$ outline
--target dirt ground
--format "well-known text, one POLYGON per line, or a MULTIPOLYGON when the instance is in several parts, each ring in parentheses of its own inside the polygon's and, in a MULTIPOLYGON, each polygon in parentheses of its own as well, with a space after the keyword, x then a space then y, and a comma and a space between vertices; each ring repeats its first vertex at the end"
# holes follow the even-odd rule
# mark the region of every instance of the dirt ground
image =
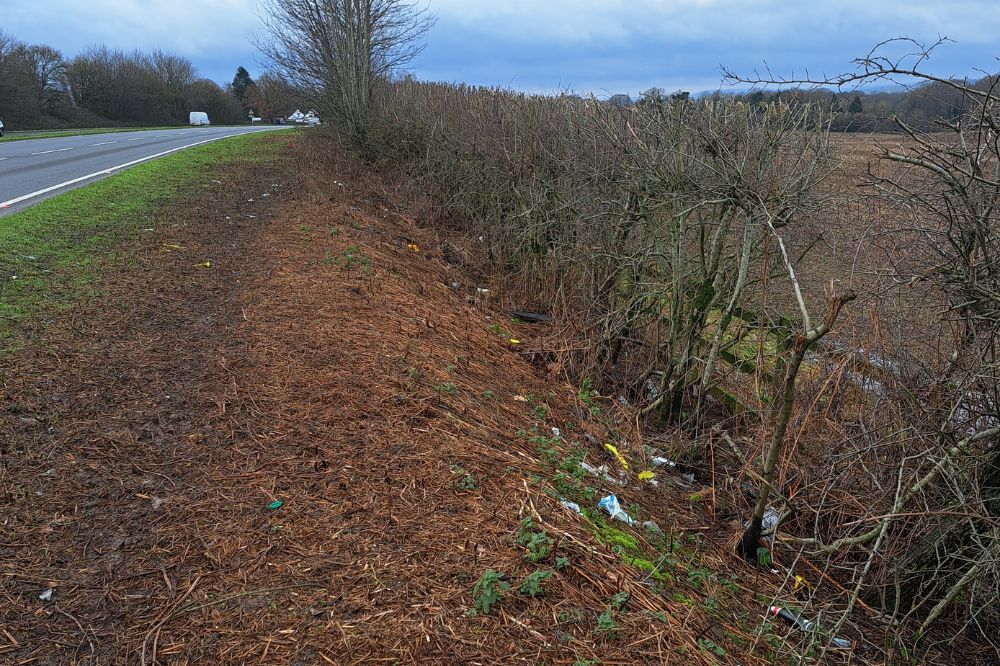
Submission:
MULTIPOLYGON (((772 571, 750 567, 731 553, 747 506, 733 506, 720 487, 657 470, 657 487, 637 480, 649 461, 633 410, 568 384, 553 353, 562 344, 556 327, 511 322, 511 304, 479 290, 475 242, 428 223, 397 180, 335 156, 317 157, 300 145, 264 166, 235 165, 205 176, 211 188, 160 213, 151 232, 120 249, 133 260, 105 271, 98 298, 29 332, 25 348, 0 359, 0 664, 283 664, 448 663, 478 664, 791 663, 804 644, 801 633, 762 618, 773 600, 842 609, 847 592, 812 563, 775 561, 772 571), (612 492, 642 520, 656 521, 660 534, 598 519, 596 500, 612 492), (614 442, 630 462, 627 486, 573 474, 578 458, 621 471, 605 442, 614 442), (485 614, 473 589, 488 570, 503 574, 501 598, 485 614), (583 505, 587 518, 559 505, 560 493, 583 505), (524 585, 533 574, 542 589, 536 597, 524 585)), ((841 630, 855 642, 850 656, 827 654, 826 662, 876 663, 882 656, 881 636, 862 607, 841 630)))
MULTIPOLYGON (((529 434, 569 427, 600 458, 604 426, 587 422, 574 389, 525 351, 542 331, 500 318, 460 271, 445 263, 439 238, 380 200, 358 180, 328 200, 305 195, 291 163, 281 160, 253 172, 236 167, 217 175, 215 188, 162 214, 152 232, 125 249, 135 260, 104 274, 99 298, 29 334, 26 348, 2 360, 0 568, 0 663, 21 664, 563 663, 661 661, 711 663, 729 636, 753 643, 734 610, 712 617, 692 600, 712 594, 719 581, 686 583, 687 562, 675 563, 686 595, 664 596, 606 544, 596 543, 584 521, 542 491, 543 468, 529 434), (511 588, 488 616, 471 612, 474 584, 488 568, 504 573, 511 588), (553 540, 554 552, 538 564, 528 561, 514 534, 527 516, 553 540), (537 598, 516 592, 524 576, 552 565, 555 556, 566 557, 537 598), (614 594, 628 592, 628 600, 613 607, 611 630, 595 632, 614 594)), ((671 506, 681 495, 663 488, 619 492, 660 508, 660 527, 681 539, 681 521, 702 522, 701 509, 671 506)))

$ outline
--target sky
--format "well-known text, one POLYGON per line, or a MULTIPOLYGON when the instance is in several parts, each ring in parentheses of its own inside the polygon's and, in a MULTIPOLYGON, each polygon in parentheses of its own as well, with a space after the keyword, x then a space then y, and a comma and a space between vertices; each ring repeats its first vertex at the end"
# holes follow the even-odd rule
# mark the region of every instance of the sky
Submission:
MULTIPOLYGON (((938 75, 975 75, 975 68, 1000 71, 1000 2, 993 0, 555 0, 425 0, 439 20, 427 37, 427 47, 412 66, 412 73, 419 79, 507 87, 523 91, 547 93, 568 90, 583 94, 637 94, 651 87, 698 92, 725 88, 719 66, 747 73, 766 65, 778 74, 836 74, 850 69, 852 60, 882 40, 902 35, 931 42, 944 35, 956 42, 941 46, 926 68, 938 75)), ((70 56, 91 45, 106 44, 129 50, 161 48, 188 57, 205 77, 224 83, 231 80, 237 66, 244 65, 255 75, 265 69, 252 41, 261 31, 262 2, 253 0, 0 0, 0 28, 24 41, 49 44, 70 56)))

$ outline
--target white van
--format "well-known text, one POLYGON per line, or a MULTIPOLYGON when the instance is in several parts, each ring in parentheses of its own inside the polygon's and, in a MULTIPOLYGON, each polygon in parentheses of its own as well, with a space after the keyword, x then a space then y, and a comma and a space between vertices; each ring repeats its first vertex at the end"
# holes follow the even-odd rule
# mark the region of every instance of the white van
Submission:
POLYGON ((206 112, 197 112, 191 111, 189 117, 189 121, 192 126, 210 125, 210 121, 206 112))

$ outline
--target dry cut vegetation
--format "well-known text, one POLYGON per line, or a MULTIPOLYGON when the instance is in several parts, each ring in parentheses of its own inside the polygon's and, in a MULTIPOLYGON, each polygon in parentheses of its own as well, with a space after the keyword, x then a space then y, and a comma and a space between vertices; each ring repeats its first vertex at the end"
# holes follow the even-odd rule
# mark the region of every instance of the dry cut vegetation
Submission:
MULTIPOLYGON (((670 452, 724 487, 745 528, 739 550, 747 560, 775 555, 760 539, 778 529, 779 551, 818 562, 841 599, 809 607, 813 614, 835 617, 835 632, 859 606, 881 617, 887 659, 928 658, 927 649, 969 639, 963 653, 995 658, 998 588, 996 515, 998 414, 995 401, 996 277, 997 125, 993 89, 949 83, 968 100, 968 115, 926 134, 900 122, 902 137, 873 142, 860 161, 831 138, 824 110, 802 105, 663 99, 623 108, 568 96, 548 98, 406 80, 379 88, 370 151, 405 169, 440 202, 440 214, 481 239, 489 271, 513 304, 550 313, 563 325, 564 339, 548 348, 575 382, 588 378, 598 390, 634 406, 648 432, 669 432, 670 452), (831 260, 830 244, 849 260, 831 260)), ((852 80, 881 73, 924 75, 873 55, 852 80)))
MULTIPOLYGON (((807 646, 808 637, 763 616, 788 576, 733 562, 728 534, 712 529, 711 514, 727 510, 704 483, 658 469, 655 486, 637 477, 653 465, 629 410, 587 388, 565 383, 560 365, 544 351, 560 331, 512 321, 503 307, 478 289, 476 242, 419 224, 425 211, 386 179, 325 152, 297 149, 284 160, 231 166, 207 176, 205 193, 155 214, 155 232, 123 244, 136 262, 104 271, 98 298, 44 324, 24 321, 25 347, 3 359, 3 526, 0 590, 4 600, 0 652, 9 663, 370 663, 378 661, 469 663, 772 662, 807 646), (636 521, 654 520, 657 528, 629 527, 596 508, 596 500, 612 492, 636 521), (291 163, 311 165, 323 180, 302 193, 296 185, 291 163), (584 474, 583 462, 609 468, 606 478, 584 474), (629 470, 604 444, 617 442, 629 470), (563 507, 560 499, 577 501, 582 514, 563 507)), ((788 588, 781 597, 805 603, 810 592, 788 588)))

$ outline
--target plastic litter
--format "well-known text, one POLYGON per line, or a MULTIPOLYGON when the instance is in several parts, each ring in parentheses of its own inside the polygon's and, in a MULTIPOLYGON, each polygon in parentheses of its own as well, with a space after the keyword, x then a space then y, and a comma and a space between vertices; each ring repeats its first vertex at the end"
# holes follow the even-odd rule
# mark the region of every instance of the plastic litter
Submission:
POLYGON ((772 532, 777 528, 779 520, 779 513, 772 507, 768 507, 765 512, 762 519, 762 531, 767 534, 772 532))
MULTIPOLYGON (((797 628, 805 632, 811 631, 817 626, 814 622, 800 615, 779 606, 769 606, 769 615, 776 617, 797 628)), ((835 637, 831 640, 831 644, 839 648, 848 648, 852 647, 852 642, 847 639, 839 637, 835 637)))
POLYGON ((557 437, 561 437, 561 433, 560 429, 556 427, 552 427, 551 430, 553 436, 557 437))
POLYGON ((268 509, 273 511, 278 509, 283 506, 283 501, 279 500, 276 500, 268 505, 268 509))
POLYGON ((610 443, 605 443, 604 448, 614 455, 617 460, 622 467, 626 470, 629 468, 628 462, 625 459, 614 445, 610 443))
POLYGON ((483 288, 479 287, 481 288, 477 288, 477 293, 482 295, 489 294, 490 290, 486 288, 483 288))
POLYGON ((611 518, 625 523, 629 525, 635 525, 635 520, 621 509, 619 502, 615 495, 611 494, 601 499, 597 506, 607 511, 611 518))
POLYGON ((53 598, 54 592, 53 588, 49 588, 39 595, 39 599, 45 602, 51 602, 53 598))
POLYGON ((550 316, 543 313, 538 313, 523 311, 512 311, 511 316, 520 320, 525 323, 543 323, 548 322, 552 319, 550 316))
POLYGON ((651 463, 656 466, 663 466, 676 467, 677 463, 670 459, 663 456, 653 456, 651 459, 651 463))
POLYGON ((625 485, 625 482, 610 475, 610 474, 606 465, 602 465, 599 467, 595 467, 585 462, 580 463, 581 468, 590 474, 599 478, 607 482, 622 486, 625 485))
POLYGON ((564 507, 578 514, 582 514, 582 509, 577 503, 562 499, 559 503, 564 507))
MULTIPOLYGON (((651 464, 658 467, 670 467, 676 469, 678 465, 675 461, 663 456, 657 455, 651 457, 650 460, 651 464)), ((690 483, 695 483, 695 475, 692 473, 680 473, 680 476, 690 483)))

